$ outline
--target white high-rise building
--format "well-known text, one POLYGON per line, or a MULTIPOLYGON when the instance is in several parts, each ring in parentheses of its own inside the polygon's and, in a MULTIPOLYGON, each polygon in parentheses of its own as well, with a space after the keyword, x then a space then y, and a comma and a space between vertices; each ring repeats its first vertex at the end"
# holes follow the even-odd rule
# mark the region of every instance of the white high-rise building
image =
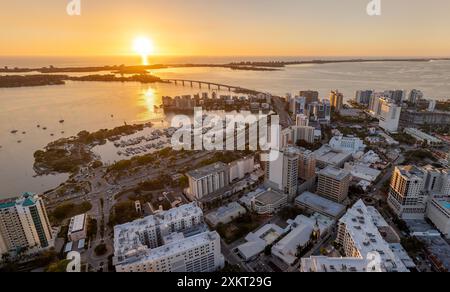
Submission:
POLYGON ((224 260, 220 250, 220 236, 215 232, 206 231, 203 221, 203 211, 194 203, 176 208, 126 224, 115 226, 114 231, 114 244, 115 252, 113 261, 117 272, 213 272, 223 267, 224 260))
POLYGON ((17 252, 22 250, 27 249, 32 251, 50 247, 54 244, 54 240, 52 231, 43 200, 37 195, 30 193, 26 193, 20 198, 13 198, 0 201, 0 254, 17 252))
POLYGON ((219 162, 214 164, 203 167, 199 169, 188 172, 187 175, 189 182, 189 195, 196 199, 200 199, 203 197, 213 193, 229 185, 229 166, 221 162, 219 162))
POLYGON ((389 101, 389 100, 382 99, 380 100, 381 106, 381 111, 379 117, 379 126, 388 132, 393 133, 398 131, 399 121, 400 121, 401 107, 396 104, 389 101))
POLYGON ((273 161, 266 162, 266 182, 270 188, 271 187, 288 195, 288 199, 292 200, 296 197, 297 193, 298 180, 299 160, 299 149, 296 147, 288 147, 278 152, 279 154, 277 159, 273 161))
POLYGON ((254 170, 254 157, 252 156, 248 156, 250 157, 245 157, 236 161, 231 162, 229 165, 229 181, 232 182, 237 179, 241 179, 245 177, 245 175, 253 172, 254 170))
POLYGON ((293 140, 296 142, 300 141, 304 141, 308 143, 314 143, 315 141, 315 129, 314 127, 306 126, 294 126, 292 127, 293 135, 293 140))
POLYGON ((309 126, 309 119, 307 115, 303 114, 297 114, 296 117, 296 126, 309 126))
POLYGON ((407 267, 384 239, 379 231, 389 227, 389 226, 378 211, 373 207, 368 207, 360 200, 339 220, 338 227, 338 234, 336 242, 341 245, 346 256, 342 258, 337 257, 333 258, 320 256, 315 256, 301 259, 301 272, 408 272, 407 267))

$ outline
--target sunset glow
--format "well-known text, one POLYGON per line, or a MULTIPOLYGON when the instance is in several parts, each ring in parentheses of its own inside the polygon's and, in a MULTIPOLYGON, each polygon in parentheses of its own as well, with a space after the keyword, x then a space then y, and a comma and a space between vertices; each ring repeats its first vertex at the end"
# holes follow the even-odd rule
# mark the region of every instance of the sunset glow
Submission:
POLYGON ((152 40, 146 37, 138 37, 134 40, 133 44, 133 48, 134 52, 140 55, 142 59, 142 65, 149 65, 148 58, 150 55, 154 54, 155 50, 154 45, 152 40))

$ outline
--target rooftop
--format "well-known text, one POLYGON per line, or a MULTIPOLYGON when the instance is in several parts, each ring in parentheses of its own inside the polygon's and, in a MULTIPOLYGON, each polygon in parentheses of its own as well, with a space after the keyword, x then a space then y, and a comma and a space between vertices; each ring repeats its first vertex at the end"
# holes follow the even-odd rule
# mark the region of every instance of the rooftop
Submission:
POLYGON ((187 175, 195 179, 200 179, 211 174, 216 173, 222 171, 226 171, 228 167, 226 163, 218 162, 213 164, 205 166, 201 168, 194 170, 188 172, 187 175))
POLYGON ((394 271, 403 272, 407 270, 403 263, 391 249, 388 244, 381 235, 378 228, 386 225, 384 218, 380 223, 380 217, 382 218, 377 211, 371 208, 369 209, 360 199, 353 207, 349 209, 345 215, 338 222, 345 224, 347 231, 351 236, 356 247, 363 258, 367 258, 368 255, 373 252, 377 252, 381 256, 382 269, 386 271, 394 271))
POLYGON ((350 172, 344 169, 338 168, 333 166, 329 166, 319 172, 319 175, 327 176, 336 180, 342 180, 350 176, 350 172))
POLYGON ((294 200, 298 203, 301 203, 311 207, 315 210, 322 212, 334 217, 338 216, 345 210, 345 206, 327 199, 310 192, 304 192, 294 200))
POLYGON ((256 195, 255 198, 255 200, 265 205, 268 205, 273 204, 285 198, 286 195, 272 190, 268 190, 264 192, 256 195))
POLYGON ((84 229, 85 225, 86 218, 86 214, 80 214, 82 215, 78 215, 72 218, 71 219, 70 223, 69 232, 72 233, 80 231, 84 229))
POLYGON ((139 262, 143 262, 152 261, 159 258, 163 257, 174 256, 184 251, 192 249, 196 247, 208 244, 212 241, 219 240, 221 239, 217 232, 209 232, 209 231, 200 234, 185 238, 177 237, 178 239, 167 244, 153 249, 137 250, 136 253, 126 255, 120 258, 117 264, 120 265, 125 265, 134 263, 139 262))

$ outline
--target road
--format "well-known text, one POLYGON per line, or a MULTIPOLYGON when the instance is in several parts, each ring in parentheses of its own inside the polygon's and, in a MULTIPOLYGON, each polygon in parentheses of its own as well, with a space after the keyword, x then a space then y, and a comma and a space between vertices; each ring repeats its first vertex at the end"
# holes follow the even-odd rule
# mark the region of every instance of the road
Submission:
POLYGON ((273 101, 273 104, 275 112, 279 115, 280 120, 280 124, 283 129, 293 125, 292 119, 291 118, 289 114, 286 110, 286 103, 281 97, 275 96, 272 97, 273 101))

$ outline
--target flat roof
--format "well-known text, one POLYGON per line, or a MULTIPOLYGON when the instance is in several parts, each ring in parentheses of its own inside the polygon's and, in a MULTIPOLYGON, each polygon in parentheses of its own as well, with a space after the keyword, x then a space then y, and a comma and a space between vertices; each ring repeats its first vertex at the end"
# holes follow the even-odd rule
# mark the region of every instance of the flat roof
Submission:
POLYGON ((317 210, 335 217, 339 216, 345 209, 345 206, 322 197, 308 191, 303 193, 295 199, 296 202, 304 204, 311 207, 312 209, 317 210))
POLYGON ((347 170, 339 168, 333 166, 329 166, 319 172, 320 175, 324 175, 325 176, 330 177, 337 180, 342 180, 349 176, 350 174, 351 173, 347 170))
POLYGON ((264 204, 273 204, 279 201, 285 197, 285 195, 274 191, 272 190, 268 190, 260 194, 256 195, 255 199, 264 204))
POLYGON ((72 233, 84 230, 85 226, 85 222, 86 214, 81 214, 72 218, 70 224, 69 232, 72 233))
POLYGON ((198 169, 194 170, 188 172, 187 175, 195 179, 200 179, 206 176, 220 171, 224 171, 227 169, 228 165, 222 162, 216 162, 218 163, 211 164, 198 169))

